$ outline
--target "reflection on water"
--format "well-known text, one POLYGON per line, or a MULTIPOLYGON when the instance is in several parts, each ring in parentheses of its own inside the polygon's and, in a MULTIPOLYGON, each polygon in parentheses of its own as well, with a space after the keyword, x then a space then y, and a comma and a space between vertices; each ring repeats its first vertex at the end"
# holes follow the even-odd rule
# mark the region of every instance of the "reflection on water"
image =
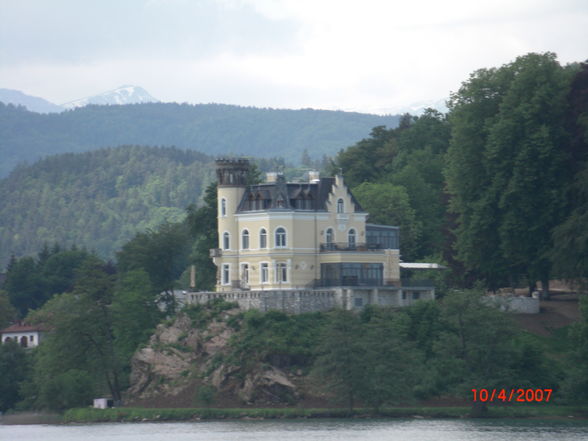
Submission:
POLYGON ((464 441, 541 440, 576 441, 588 439, 588 421, 500 420, 369 420, 317 420, 239 421, 176 423, 131 423, 55 426, 44 425, 24 426, 0 426, 0 441, 91 441, 95 440, 134 441, 217 441, 277 441, 340 441, 355 440, 380 441, 386 440, 403 441, 464 441))

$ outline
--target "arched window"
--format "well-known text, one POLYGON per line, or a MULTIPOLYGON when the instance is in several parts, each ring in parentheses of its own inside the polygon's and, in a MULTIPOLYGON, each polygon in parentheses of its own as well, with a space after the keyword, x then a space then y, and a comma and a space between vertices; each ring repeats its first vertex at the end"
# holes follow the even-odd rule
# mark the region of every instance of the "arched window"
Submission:
POLYGON ((242 249, 247 250, 245 249, 249 249, 249 234, 248 230, 244 230, 242 233, 242 249))
POLYGON ((267 248, 267 232, 265 228, 262 228, 260 231, 259 242, 259 248, 263 249, 266 248, 267 248))
POLYGON ((350 229, 348 233, 348 244, 349 248, 355 248, 356 244, 356 232, 354 229, 350 229))
POLYGON ((286 231, 284 228, 280 227, 275 230, 275 247, 286 247, 287 242, 286 237, 286 231))
POLYGON ((337 202, 337 213, 344 213, 344 203, 343 199, 339 198, 337 202))
POLYGON ((20 340, 20 345, 25 348, 28 347, 28 340, 26 336, 22 336, 20 340))
POLYGON ((221 217, 222 215, 223 217, 227 215, 227 202, 225 198, 222 198, 221 201, 221 205, 220 209, 221 213, 221 217))
POLYGON ((328 244, 332 244, 334 241, 334 233, 332 228, 328 228, 326 231, 326 243, 328 244))
POLYGON ((223 235, 223 249, 225 250, 229 250, 230 248, 230 236, 228 232, 225 232, 223 235))

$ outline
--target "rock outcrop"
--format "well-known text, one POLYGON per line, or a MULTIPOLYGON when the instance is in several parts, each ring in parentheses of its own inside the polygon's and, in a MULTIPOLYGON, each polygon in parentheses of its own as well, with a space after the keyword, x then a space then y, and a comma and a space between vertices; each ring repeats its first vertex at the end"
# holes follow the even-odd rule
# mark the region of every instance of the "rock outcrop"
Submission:
POLYGON ((225 397, 228 401, 243 404, 292 404, 300 398, 296 386, 286 372, 278 367, 255 361, 256 357, 252 357, 253 363, 247 363, 247 369, 234 360, 230 342, 238 331, 239 309, 228 309, 203 322, 201 316, 196 320, 185 313, 179 314, 172 323, 158 325, 147 346, 137 351, 132 360, 131 386, 128 391, 128 401, 152 401, 164 397, 184 396, 192 397, 192 403, 183 404, 197 406, 203 404, 198 402, 201 391, 213 391, 214 397, 225 397))

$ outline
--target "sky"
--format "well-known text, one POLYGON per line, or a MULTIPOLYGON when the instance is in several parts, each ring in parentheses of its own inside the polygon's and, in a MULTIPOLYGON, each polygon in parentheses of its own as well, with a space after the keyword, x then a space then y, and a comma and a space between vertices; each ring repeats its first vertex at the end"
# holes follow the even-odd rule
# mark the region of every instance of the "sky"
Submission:
POLYGON ((555 52, 562 64, 588 60, 588 0, 413 0, 50 0, 0 0, 0 88, 15 89, 60 104, 130 84, 143 87, 156 98, 164 102, 221 103, 260 107, 330 109, 379 113, 392 113, 444 100, 477 69, 502 66, 529 52, 555 52))

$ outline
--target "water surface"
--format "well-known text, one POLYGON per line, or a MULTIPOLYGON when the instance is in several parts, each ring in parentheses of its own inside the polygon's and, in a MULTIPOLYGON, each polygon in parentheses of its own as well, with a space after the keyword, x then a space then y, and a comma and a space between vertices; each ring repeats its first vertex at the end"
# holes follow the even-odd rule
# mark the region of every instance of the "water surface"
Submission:
POLYGON ((0 426, 0 441, 170 441, 291 441, 382 441, 386 440, 403 441, 496 441, 541 440, 576 441, 588 439, 588 421, 562 420, 416 420, 401 419, 387 420, 318 420, 285 420, 159 423, 120 423, 58 426, 52 425, 32 425, 0 426))

